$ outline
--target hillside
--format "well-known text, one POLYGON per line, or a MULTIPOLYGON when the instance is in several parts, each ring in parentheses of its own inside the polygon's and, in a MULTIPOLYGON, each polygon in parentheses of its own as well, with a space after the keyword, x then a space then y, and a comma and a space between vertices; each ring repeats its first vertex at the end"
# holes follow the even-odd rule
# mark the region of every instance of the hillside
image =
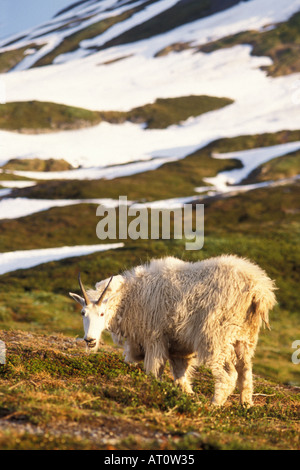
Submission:
POLYGON ((2 331, 0 336, 8 345, 7 362, 1 369, 0 445, 2 449, 69 449, 86 450, 117 449, 187 450, 262 449, 266 450, 297 449, 299 442, 299 413, 300 395, 298 389, 276 384, 255 375, 255 407, 249 410, 239 407, 237 395, 233 395, 228 405, 219 409, 212 409, 209 403, 213 385, 211 373, 202 367, 195 376, 195 397, 185 395, 173 386, 168 371, 164 375, 163 380, 159 382, 145 375, 140 367, 124 364, 119 352, 106 345, 97 355, 86 356, 80 343, 62 335, 39 335, 17 331, 8 332, 2 331))

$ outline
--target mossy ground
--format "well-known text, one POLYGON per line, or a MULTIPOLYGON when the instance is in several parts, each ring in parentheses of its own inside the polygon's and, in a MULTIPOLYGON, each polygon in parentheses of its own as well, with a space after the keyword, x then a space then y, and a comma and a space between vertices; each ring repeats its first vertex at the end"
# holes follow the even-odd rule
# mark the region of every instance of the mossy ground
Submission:
POLYGON ((49 102, 31 101, 25 102, 12 102, 0 104, 0 128, 6 130, 13 130, 31 132, 53 131, 71 129, 97 124, 101 119, 97 112, 92 111, 80 108, 49 102))
POLYGON ((195 396, 186 395, 173 385, 168 368, 161 382, 145 375, 140 365, 129 365, 124 362, 119 351, 106 345, 96 354, 86 355, 80 343, 61 335, 41 335, 15 331, 1 333, 0 337, 7 344, 7 360, 5 365, 0 365, 0 447, 6 449, 156 449, 164 450, 231 449, 297 449, 299 444, 299 415, 300 393, 294 388, 277 384, 255 376, 255 406, 249 409, 238 406, 238 393, 233 394, 226 406, 216 409, 211 407, 210 400, 213 390, 213 380, 209 371, 203 367, 198 370, 195 376, 194 386, 195 396))
POLYGON ((62 159, 55 159, 53 158, 44 160, 44 159, 32 158, 22 159, 15 158, 11 159, 5 164, 2 167, 7 177, 13 171, 62 171, 69 170, 73 168, 71 164, 62 159))
MULTIPOLYGON (((101 180, 77 181, 73 180, 40 182, 37 186, 14 191, 13 196, 18 197, 63 199, 108 198, 118 199, 120 195, 127 196, 128 200, 136 200, 149 201, 196 195, 195 187, 204 186, 210 187, 202 178, 215 176, 218 172, 241 167, 241 163, 237 160, 229 159, 216 159, 211 156, 215 153, 223 153, 281 144, 293 141, 300 140, 300 131, 281 131, 281 132, 239 136, 240 137, 218 139, 181 160, 164 164, 156 170, 108 180, 101 180)), ((294 175, 298 170, 297 158, 290 161, 289 169, 294 175)), ((285 177, 291 173, 282 172, 285 177)))
POLYGON ((31 133, 35 133, 75 129, 95 125, 103 121, 118 124, 125 122, 126 120, 137 123, 144 123, 147 128, 151 129, 156 128, 163 129, 186 120, 191 117, 195 117, 207 112, 219 109, 232 103, 232 99, 202 95, 198 96, 192 95, 174 98, 158 99, 154 102, 131 110, 127 112, 109 111, 91 111, 87 109, 55 103, 38 101, 11 102, 0 104, 0 129, 31 133))

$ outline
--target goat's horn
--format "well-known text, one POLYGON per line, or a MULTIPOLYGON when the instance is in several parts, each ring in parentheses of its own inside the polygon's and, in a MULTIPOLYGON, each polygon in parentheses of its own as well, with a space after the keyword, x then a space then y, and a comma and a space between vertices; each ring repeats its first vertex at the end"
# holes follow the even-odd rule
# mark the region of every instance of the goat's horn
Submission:
POLYGON ((78 275, 78 280, 81 291, 85 301, 86 305, 89 305, 91 302, 87 295, 87 294, 81 280, 80 273, 78 275))
POLYGON ((108 288, 113 278, 113 277, 112 275, 109 281, 99 298, 96 303, 97 306, 98 304, 98 307, 101 303, 108 288))

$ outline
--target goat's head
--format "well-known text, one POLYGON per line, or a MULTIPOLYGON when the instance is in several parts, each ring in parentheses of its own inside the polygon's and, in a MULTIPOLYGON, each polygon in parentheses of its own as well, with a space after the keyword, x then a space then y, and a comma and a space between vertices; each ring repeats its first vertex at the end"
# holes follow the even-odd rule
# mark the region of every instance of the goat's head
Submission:
POLYGON ((104 298, 108 288, 113 278, 113 275, 110 279, 99 297, 96 301, 90 300, 82 283, 79 272, 78 280, 82 296, 70 292, 69 295, 82 306, 82 312, 84 331, 84 338, 88 350, 93 351, 97 351, 101 339, 102 331, 106 328, 105 313, 105 309, 107 300, 104 298))

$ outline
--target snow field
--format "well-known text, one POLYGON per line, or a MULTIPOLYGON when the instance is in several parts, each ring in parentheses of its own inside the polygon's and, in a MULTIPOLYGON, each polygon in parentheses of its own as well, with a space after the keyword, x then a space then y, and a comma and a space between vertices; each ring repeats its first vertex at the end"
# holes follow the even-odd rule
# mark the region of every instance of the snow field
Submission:
POLYGON ((60 260, 71 257, 87 255, 101 251, 120 248, 124 246, 123 242, 113 244, 86 245, 78 246, 74 246, 70 247, 68 246, 56 248, 41 249, 35 250, 23 250, 11 252, 0 253, 0 275, 19 269, 27 269, 47 262, 60 260))
MULTIPOLYGON (((44 179, 61 177, 81 179, 108 178, 154 169, 166 162, 182 158, 218 138, 277 131, 300 129, 299 104, 293 98, 300 74, 271 78, 260 67, 272 64, 269 57, 251 57, 251 47, 246 45, 217 51, 211 54, 195 53, 192 49, 154 59, 155 54, 165 47, 177 42, 189 42, 194 46, 250 29, 260 30, 273 23, 286 20, 300 8, 300 0, 254 0, 243 2, 227 10, 177 28, 164 34, 147 40, 112 48, 88 55, 88 47, 100 46, 110 39, 177 3, 173 0, 161 0, 123 22, 111 27, 102 36, 83 41, 77 51, 56 57, 55 65, 29 69, 32 64, 56 47, 67 36, 112 14, 108 9, 116 6, 113 15, 119 14, 136 5, 143 5, 143 1, 128 5, 114 0, 105 0, 98 3, 88 2, 26 33, 28 37, 18 42, 18 48, 31 43, 34 36, 43 34, 36 42, 44 45, 39 51, 31 50, 13 72, 0 75, 0 83, 5 84, 7 102, 33 100, 48 101, 95 110, 111 110, 124 111, 153 102, 158 98, 164 98, 204 94, 234 99, 233 104, 163 130, 145 130, 144 126, 128 123, 115 125, 104 122, 94 127, 79 130, 35 135, 29 135, 0 131, 0 162, 4 162, 12 158, 63 158, 81 169, 68 172, 43 174, 44 179), (67 30, 50 33, 75 15, 93 16, 79 25, 75 24, 67 30), (108 65, 104 62, 124 58, 108 65)), ((239 184, 256 166, 271 159, 300 148, 299 141, 291 144, 214 156, 218 158, 239 158, 243 164, 242 169, 221 173, 214 178, 205 179, 212 185, 211 190, 223 193, 232 190, 229 184, 239 184)), ((71 256, 78 256, 101 250, 101 244, 88 247, 67 247, 0 254, 0 274, 16 269, 30 267, 45 262, 71 256)), ((0 199, 0 218, 17 218, 54 207, 89 202, 115 205, 119 201, 105 200, 42 200, 12 199, 0 199)), ((184 197, 166 201, 155 201, 162 207, 166 204, 173 207, 188 202, 184 197)), ((43 177, 33 172, 14 172, 32 178, 43 177)), ((10 189, 4 189, 0 194, 8 196, 10 189)), ((111 245, 102 245, 108 250, 111 245)), ((13 45, 2 50, 13 49, 13 45)))

